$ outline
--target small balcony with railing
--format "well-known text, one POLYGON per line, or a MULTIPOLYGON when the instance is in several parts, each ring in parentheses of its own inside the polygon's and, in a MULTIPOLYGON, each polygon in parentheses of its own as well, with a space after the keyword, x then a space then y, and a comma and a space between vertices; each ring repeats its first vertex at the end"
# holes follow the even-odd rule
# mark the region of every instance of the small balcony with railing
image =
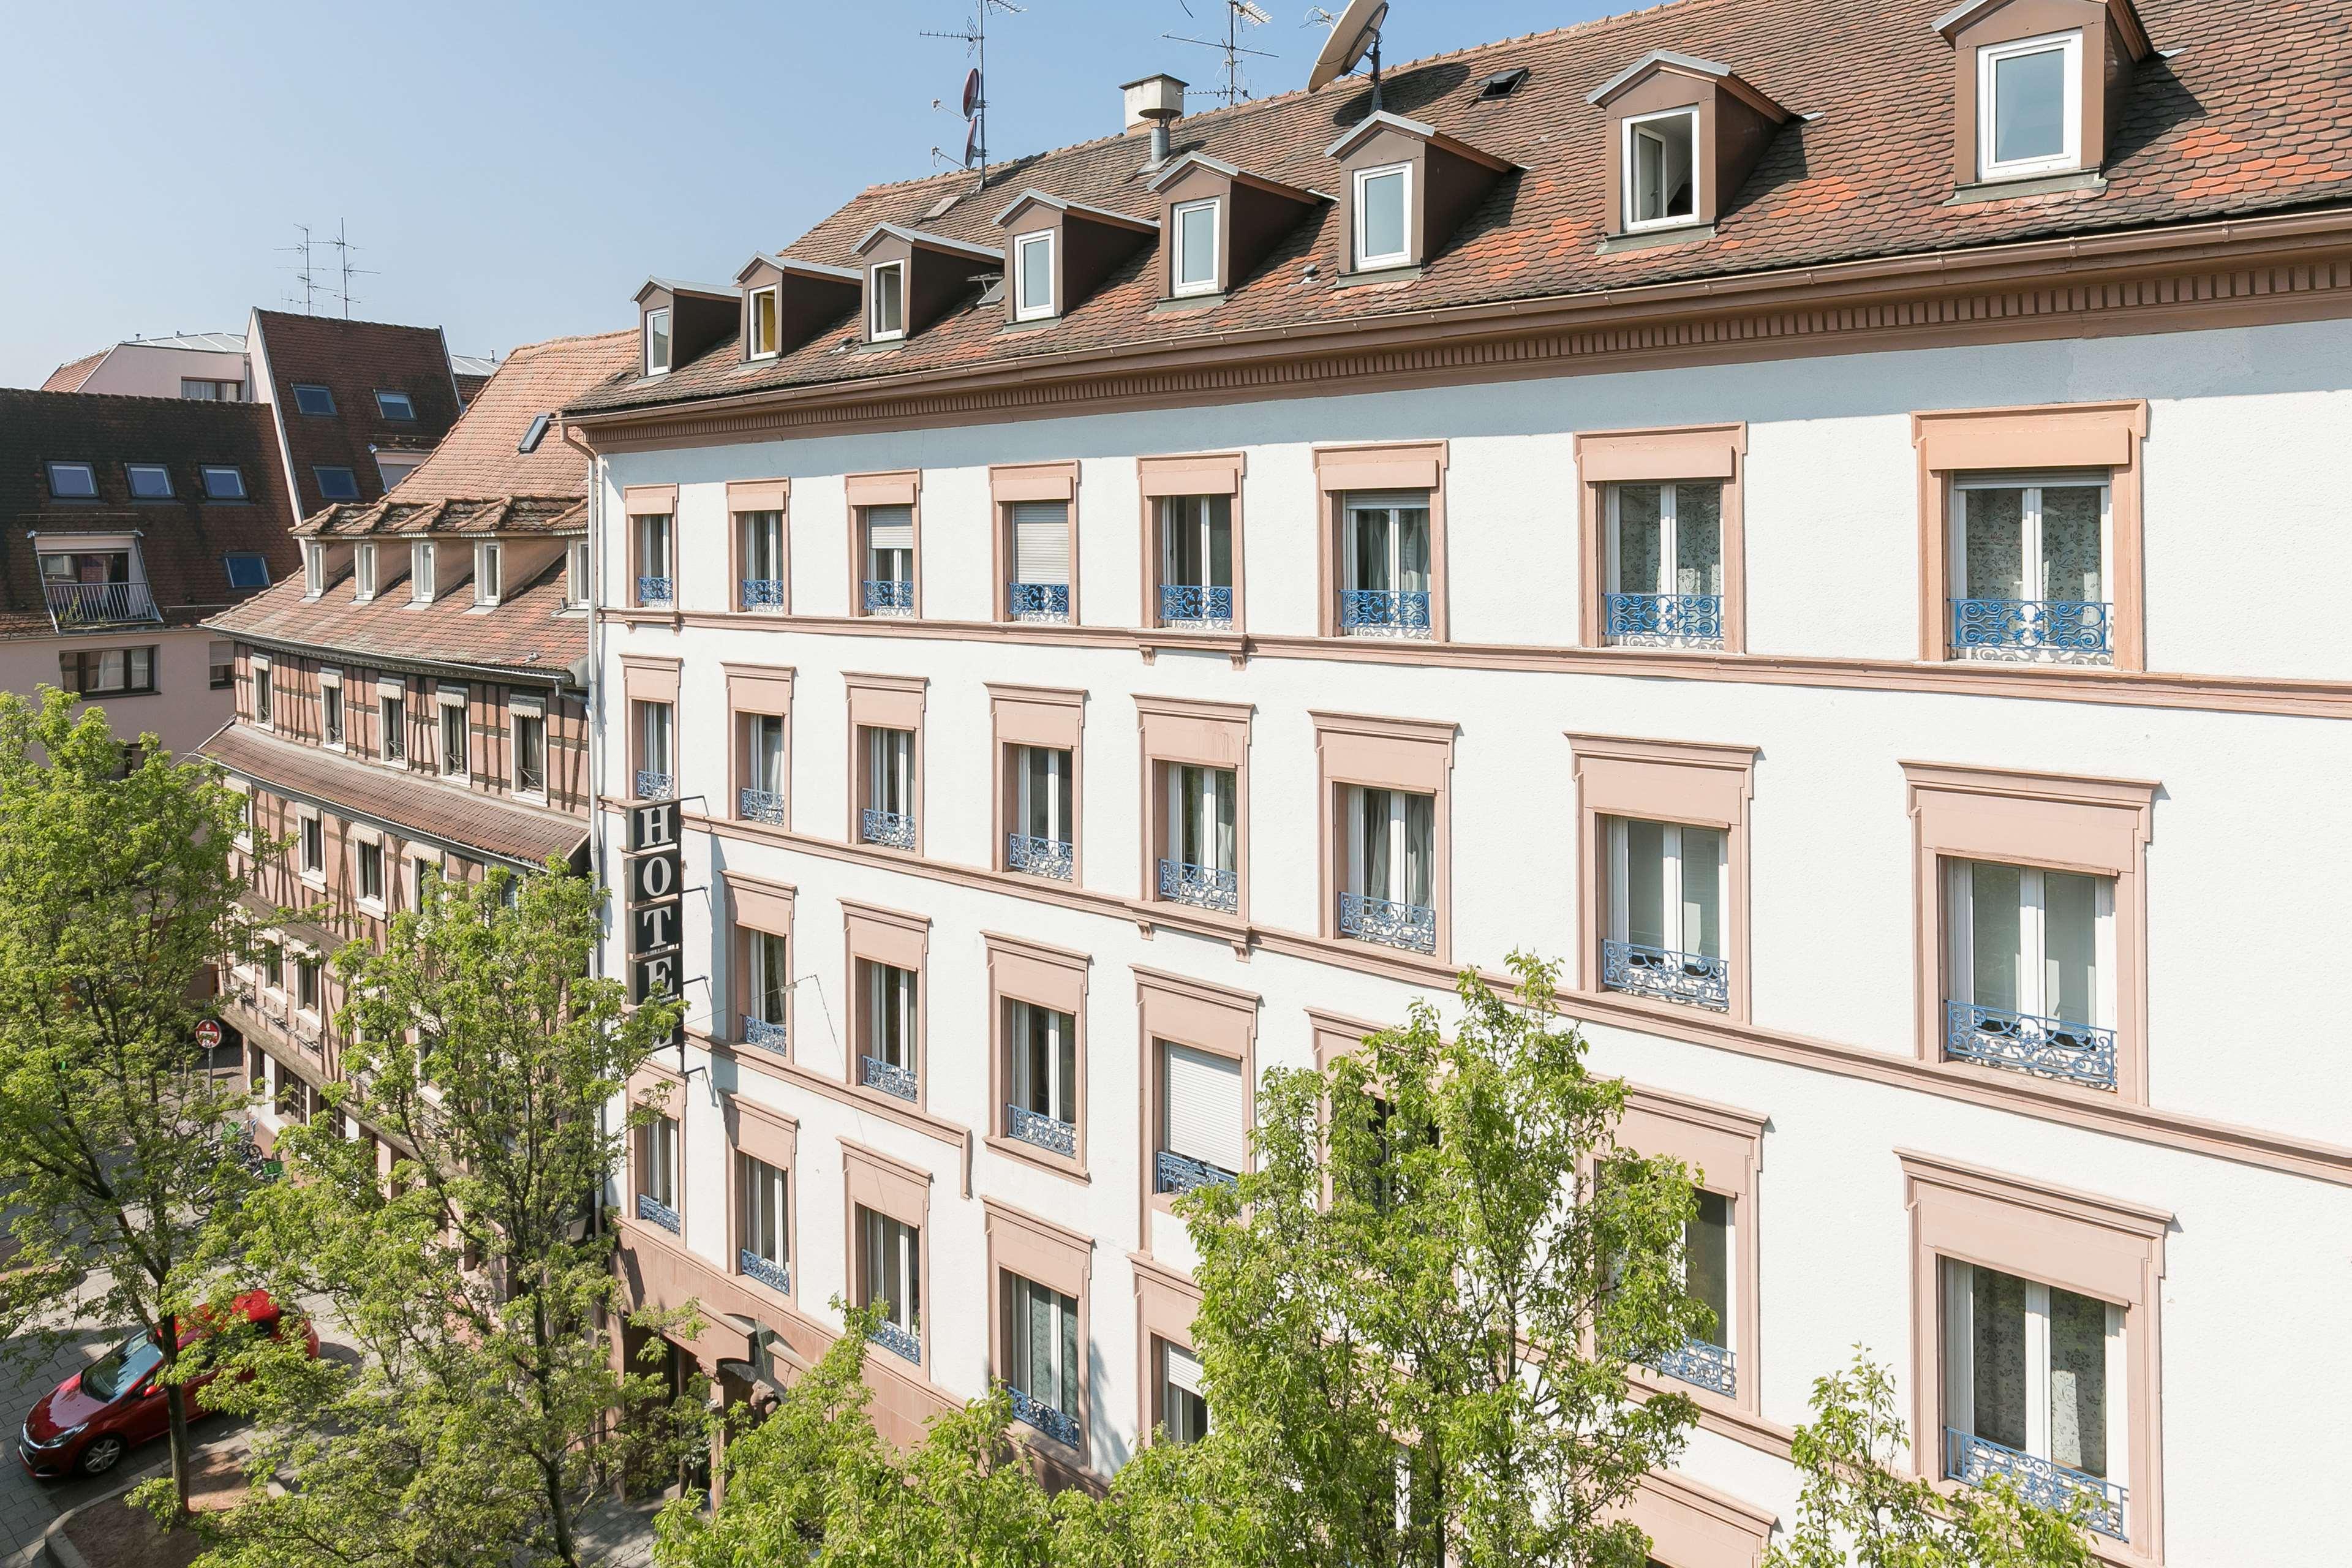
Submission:
POLYGON ((788 1263, 770 1259, 751 1248, 739 1248, 738 1272, 782 1295, 789 1296, 791 1292, 791 1279, 788 1263))
POLYGON ((161 622, 162 617, 144 583, 125 581, 105 582, 48 582, 43 586, 54 630, 64 633, 161 622))
POLYGON ((858 1081, 863 1086, 911 1104, 919 1100, 918 1077, 912 1068, 870 1056, 861 1056, 858 1064, 858 1081))
POLYGON ((1080 1428, 1076 1418, 1055 1405, 1035 1397, 1019 1387, 1007 1384, 1012 1416, 1066 1447, 1075 1449, 1079 1447, 1080 1428))
POLYGON ((1729 1010, 1728 964, 1723 957, 1675 951, 1627 941, 1603 940, 1601 944, 1601 974, 1602 989, 1720 1012, 1729 1010))
POLYGON ((1231 915, 1238 912, 1238 874, 1234 869, 1199 865, 1163 858, 1158 861, 1157 886, 1160 899, 1231 915))
POLYGON ((917 1331, 886 1319, 877 1321, 868 1335, 870 1342, 910 1363, 919 1363, 921 1360, 920 1340, 917 1331))
POLYGON ((1951 642, 1955 658, 1992 662, 2032 662, 2111 665, 2112 604, 2095 601, 2047 599, 1965 598, 1951 601, 1951 642))
POLYGON ((782 578, 743 578, 739 580, 739 605, 744 611, 781 612, 785 606, 786 583, 782 578))
POLYGON ((1349 589, 1339 593, 1339 632, 1344 637, 1375 637, 1427 639, 1432 636, 1430 594, 1423 590, 1349 589))
POLYGON ((1154 1166, 1154 1190, 1161 1194, 1179 1194, 1207 1184, 1235 1185, 1239 1180, 1236 1174, 1211 1163, 1170 1150, 1161 1150, 1156 1152, 1154 1166))
POLYGON ((1010 619, 1022 622, 1056 624, 1068 622, 1070 616, 1069 588, 1066 584, 1016 582, 1007 584, 1007 615, 1010 619))
POLYGON ((678 1211, 650 1194, 642 1193, 636 1195, 635 1207, 637 1219, 674 1233, 682 1232, 682 1221, 678 1211))
POLYGON ((747 787, 739 790, 738 810, 740 818, 782 827, 787 826, 785 798, 781 791, 747 787))
POLYGON ((653 801, 672 799, 675 792, 675 782, 672 774, 667 772, 648 769, 637 769, 634 774, 635 799, 653 801))
POLYGON ((862 600, 865 616, 879 617, 911 617, 914 613, 913 593, 914 585, 911 580, 887 580, 865 579, 862 584, 862 600))
POLYGON ((636 597, 639 607, 656 608, 670 608, 675 601, 675 585, 673 577, 666 575, 639 574, 636 579, 636 597))
POLYGON ((1344 890, 1339 895, 1338 929, 1340 937, 1423 953, 1434 953, 1436 946, 1436 911, 1433 906, 1392 900, 1344 890))
POLYGON ((1728 1398, 1737 1396, 1735 1353, 1732 1350, 1693 1336, 1680 1349, 1668 1352, 1650 1364, 1662 1374, 1728 1398))
POLYGON ((1016 873, 1069 882, 1074 876, 1075 847, 1068 841, 1016 833, 1007 835, 1007 868, 1016 873))
POLYGON ((1609 593, 1604 597, 1606 638, 1612 646, 1664 647, 1720 648, 1723 645, 1724 596, 1716 594, 1609 593))
POLYGON ((2117 1541, 2126 1541, 2126 1487, 1955 1427, 1945 1428, 1945 1475, 1951 1479, 1979 1488, 1996 1477, 2007 1482, 2025 1502, 2063 1512, 2081 1505, 2084 1528, 2117 1541))
POLYGON ((765 1019, 747 1013, 740 1016, 741 1038, 744 1043, 782 1055, 786 1053, 788 1048, 787 1026, 782 1022, 765 1019))
POLYGON ((1007 1103, 1005 1129, 1008 1138, 1068 1159, 1076 1158, 1076 1130, 1075 1124, 1016 1104, 1007 1103))
POLYGON ((912 851, 916 845, 914 818, 911 814, 869 807, 860 810, 860 837, 862 843, 912 851))
POLYGON ((1193 584, 1166 584, 1160 588, 1160 617, 1162 626, 1175 629, 1206 631, 1229 631, 1233 629, 1233 589, 1229 586, 1193 584))
POLYGON ((2114 1029, 1967 1002, 1947 1000, 1945 1051, 1948 1058, 2104 1089, 2116 1088, 2117 1053, 2114 1029))

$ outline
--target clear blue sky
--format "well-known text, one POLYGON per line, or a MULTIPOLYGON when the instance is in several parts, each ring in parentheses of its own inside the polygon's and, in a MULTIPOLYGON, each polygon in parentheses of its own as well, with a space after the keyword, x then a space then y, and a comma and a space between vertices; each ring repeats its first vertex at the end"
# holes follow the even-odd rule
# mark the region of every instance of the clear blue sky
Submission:
MULTIPOLYGON (((276 0, 0 0, 9 146, 0 162, 0 293, 21 307, 0 316, 0 384, 37 384, 58 363, 133 334, 240 330, 249 305, 283 306, 298 221, 329 236, 341 218, 358 246, 357 316, 445 327, 456 353, 504 353, 520 342, 622 325, 635 288, 650 273, 724 281, 756 250, 779 248, 864 184, 926 173, 933 145, 960 153, 964 128, 953 110, 967 62, 961 44, 918 37, 964 26, 971 0, 747 0, 626 5, 606 0, 416 0, 393 6, 276 0)), ((1213 86, 1218 58, 1160 35, 1223 36, 1218 1, 1128 0, 1026 0, 1026 14, 991 21, 991 152, 1005 155, 1104 135, 1119 124, 1119 83, 1160 68, 1213 86)), ((1395 0, 1385 54, 1391 62, 1633 8, 1627 0, 1395 0)), ((1246 38, 1278 58, 1247 62, 1256 97, 1301 87, 1324 31, 1300 26, 1307 0, 1259 0, 1275 19, 1246 38)))

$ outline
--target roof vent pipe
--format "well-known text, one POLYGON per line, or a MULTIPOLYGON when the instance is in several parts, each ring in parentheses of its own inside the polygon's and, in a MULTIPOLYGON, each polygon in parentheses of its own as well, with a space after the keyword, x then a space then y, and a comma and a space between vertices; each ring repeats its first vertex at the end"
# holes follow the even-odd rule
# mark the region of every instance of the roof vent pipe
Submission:
POLYGON ((1164 163, 1171 154, 1169 124, 1182 114, 1185 82, 1163 72, 1122 85, 1125 130, 1131 132, 1148 124, 1151 130, 1150 166, 1164 163))

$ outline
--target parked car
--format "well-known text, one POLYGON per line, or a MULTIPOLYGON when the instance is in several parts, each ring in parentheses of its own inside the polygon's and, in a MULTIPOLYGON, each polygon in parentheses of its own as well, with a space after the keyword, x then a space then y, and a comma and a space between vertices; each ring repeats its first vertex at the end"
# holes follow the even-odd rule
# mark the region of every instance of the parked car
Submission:
MULTIPOLYGON (((24 1424, 18 1447, 20 1460, 35 1479, 59 1479, 76 1473, 97 1476, 112 1468, 131 1447, 166 1434, 169 1421, 167 1390, 156 1381, 163 1357, 152 1335, 142 1330, 37 1401, 24 1424)), ((267 1292, 257 1290, 236 1297, 232 1306, 237 1317, 275 1336, 284 1328, 281 1310, 267 1292)), ((201 1314, 180 1329, 179 1342, 183 1351, 220 1330, 201 1314)), ((207 1372, 185 1382, 192 1420, 203 1413, 194 1395, 218 1374, 207 1372)), ((317 1333, 306 1326, 307 1352, 315 1358, 320 1349, 317 1333)))

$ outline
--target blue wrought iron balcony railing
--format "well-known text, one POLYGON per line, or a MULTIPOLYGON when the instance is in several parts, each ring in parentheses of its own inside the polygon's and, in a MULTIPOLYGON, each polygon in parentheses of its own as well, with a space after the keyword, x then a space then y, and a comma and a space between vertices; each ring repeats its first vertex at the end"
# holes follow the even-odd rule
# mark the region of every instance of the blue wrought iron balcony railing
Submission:
POLYGON ((1656 1371, 1685 1383, 1733 1398, 1737 1388, 1734 1351, 1692 1337, 1680 1350, 1667 1352, 1654 1363, 1656 1371))
POLYGON ((1008 583, 1007 609, 1010 618, 1022 621, 1066 622, 1069 617, 1069 588, 1066 584, 1008 583))
POLYGON ((1601 943, 1602 988, 1720 1011, 1728 1011, 1727 962, 1724 958, 1679 952, 1627 942, 1605 940, 1601 943))
POLYGON ((745 787, 739 790, 739 814, 742 818, 781 826, 786 826, 786 807, 782 792, 745 787))
POLYGON ((636 1199, 636 1215, 639 1219, 675 1233, 681 1232, 682 1223, 678 1211, 646 1194, 638 1194, 636 1199))
POLYGON ((740 1248, 739 1252, 739 1271, 746 1277, 754 1279, 781 1294, 789 1295, 791 1291, 789 1265, 772 1260, 749 1248, 740 1248))
POLYGON ((918 1078, 912 1069, 868 1056, 859 1058, 859 1081, 863 1085, 910 1103, 918 1101, 918 1078))
POLYGON ((749 1015, 744 1015, 740 1016, 741 1037, 745 1043, 782 1054, 788 1049, 787 1027, 783 1023, 766 1020, 749 1015))
POLYGON ((1013 1417, 1031 1426, 1066 1447, 1076 1449, 1079 1443, 1079 1426, 1075 1416, 1016 1386, 1007 1385, 1013 1417))
POLYGON ((1074 846, 1070 842, 1014 833, 1008 836, 1008 869, 1031 875, 1066 881, 1072 879, 1074 869, 1074 846))
POLYGON ((2098 662, 2111 658, 2112 605, 2104 602, 2052 600, 1958 599, 1951 602, 1953 647, 1962 658, 2027 658, 2098 662))
POLYGON ((54 629, 63 632, 86 627, 156 622, 162 619, 146 584, 126 581, 107 583, 50 583, 44 585, 47 603, 54 629))
POLYGON ((1422 952, 1435 952, 1435 911, 1433 907, 1387 900, 1343 890, 1339 896, 1338 926, 1341 936, 1422 952))
POLYGON ((761 609, 782 609, 785 602, 785 584, 782 579, 768 578, 746 578, 740 580, 740 606, 745 610, 761 609))
POLYGON ((1191 629, 1230 630, 1233 624, 1233 589, 1229 586, 1171 584, 1160 588, 1160 620, 1165 626, 1191 629))
POLYGON ((1948 999, 1946 1052, 1948 1057, 2109 1089, 2116 1087, 2117 1061, 2115 1032, 2111 1029, 1948 999))
POLYGON ((863 584, 863 605, 865 615, 875 616, 911 616, 913 613, 913 584, 911 581, 882 580, 865 580, 863 584))
POLYGON ((1006 1132, 1013 1139, 1069 1158, 1076 1159, 1076 1128, 1073 1123, 1009 1102, 1006 1107, 1006 1132))
POLYGON ((671 798, 674 789, 674 777, 667 772, 641 769, 635 773, 635 798, 642 800, 664 800, 671 798))
POLYGON ((1723 639, 1723 600, 1720 595, 1610 594, 1605 595, 1606 636, 1612 643, 1627 646, 1685 646, 1720 647, 1723 639))
POLYGON ((671 605, 674 599, 674 580, 668 576, 640 575, 636 580, 638 604, 643 606, 664 606, 671 605))
POLYGON ((1213 1164, 1175 1152, 1161 1150, 1155 1156, 1155 1190, 1163 1194, 1180 1194, 1205 1184, 1217 1184, 1231 1185, 1237 1184, 1237 1176, 1213 1164))
POLYGON ((1946 1476, 1969 1485, 1980 1486, 1996 1475, 2007 1480, 2025 1501, 2065 1512, 2080 1499, 2085 1507, 2083 1522, 2087 1529, 2118 1541, 2126 1541, 2125 1514, 2129 1492, 2123 1485, 2077 1470, 1975 1435, 1946 1427, 1946 1476))
POLYGON ((1339 595, 1340 629, 1343 636, 1378 636, 1423 637, 1431 637, 1430 595, 1426 591, 1345 590, 1339 595))
POLYGON ((1158 863, 1158 890, 1161 899, 1228 913, 1238 912, 1238 878, 1234 870, 1205 867, 1162 858, 1158 863))
POLYGON ((910 815, 865 807, 861 812, 860 829, 862 842, 910 850, 915 847, 914 817, 910 815))
POLYGON ((886 1319, 877 1322, 868 1336, 871 1342, 911 1363, 919 1363, 921 1360, 920 1342, 917 1332, 886 1319))

